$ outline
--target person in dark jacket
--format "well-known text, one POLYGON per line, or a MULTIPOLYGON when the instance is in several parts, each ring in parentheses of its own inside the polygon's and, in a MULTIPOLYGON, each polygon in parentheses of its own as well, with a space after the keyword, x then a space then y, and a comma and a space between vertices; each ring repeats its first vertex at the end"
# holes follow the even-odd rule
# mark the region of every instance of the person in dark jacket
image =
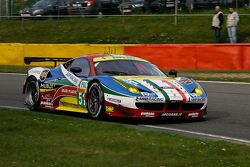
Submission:
POLYGON ((220 6, 216 6, 215 8, 215 12, 212 20, 212 29, 214 29, 215 33, 215 35, 216 43, 220 43, 221 39, 221 31, 224 20, 224 16, 220 8, 220 6))

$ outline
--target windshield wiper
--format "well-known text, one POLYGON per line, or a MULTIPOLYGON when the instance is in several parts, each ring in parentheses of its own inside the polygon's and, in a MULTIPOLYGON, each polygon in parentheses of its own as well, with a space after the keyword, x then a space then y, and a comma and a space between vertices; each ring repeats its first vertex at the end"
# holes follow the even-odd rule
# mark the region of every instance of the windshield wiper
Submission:
POLYGON ((101 71, 104 73, 108 74, 112 74, 122 76, 131 76, 129 75, 134 76, 137 74, 133 74, 119 71, 101 71))

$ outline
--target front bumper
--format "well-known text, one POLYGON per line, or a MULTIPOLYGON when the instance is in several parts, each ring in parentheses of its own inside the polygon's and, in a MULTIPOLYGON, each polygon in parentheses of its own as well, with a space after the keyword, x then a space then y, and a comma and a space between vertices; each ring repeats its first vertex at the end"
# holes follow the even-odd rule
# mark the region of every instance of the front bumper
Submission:
POLYGON ((106 112, 107 115, 114 117, 120 117, 141 118, 161 118, 176 117, 188 119, 188 118, 192 118, 203 119, 205 118, 207 114, 206 109, 206 104, 202 103, 199 103, 187 105, 189 103, 182 103, 174 105, 171 103, 167 104, 167 103, 162 103, 161 107, 159 103, 158 106, 150 106, 149 104, 147 108, 140 107, 139 109, 128 108, 120 105, 117 105, 109 102, 105 102, 106 112))

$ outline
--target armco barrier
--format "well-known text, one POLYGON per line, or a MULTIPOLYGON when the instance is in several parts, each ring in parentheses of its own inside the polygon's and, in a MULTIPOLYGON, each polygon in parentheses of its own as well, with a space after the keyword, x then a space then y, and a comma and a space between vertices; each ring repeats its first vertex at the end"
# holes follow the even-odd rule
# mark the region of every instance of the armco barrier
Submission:
POLYGON ((160 67, 160 68, 165 69, 175 68, 176 69, 197 69, 220 70, 250 70, 250 44, 204 44, 150 44, 148 45, 125 46, 124 51, 125 54, 134 55, 144 58, 152 62, 160 67))
MULTIPOLYGON (((174 44, 154 44, 132 45, 126 44, 122 45, 118 44, 28 44, 6 43, 2 43, 0 46, 0 65, 24 65, 23 60, 25 56, 48 57, 58 57, 71 58, 87 54, 109 53, 114 54, 126 54, 141 57, 150 61, 163 69, 168 69, 172 68, 179 69, 198 69, 221 70, 250 70, 250 44, 174 44)), ((32 63, 32 65, 53 65, 53 63, 32 63)))

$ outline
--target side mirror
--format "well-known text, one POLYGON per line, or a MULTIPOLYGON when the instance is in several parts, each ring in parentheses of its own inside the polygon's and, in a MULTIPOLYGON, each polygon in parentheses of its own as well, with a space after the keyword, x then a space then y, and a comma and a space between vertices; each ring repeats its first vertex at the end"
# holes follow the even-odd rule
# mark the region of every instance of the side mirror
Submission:
POLYGON ((71 67, 70 70, 70 72, 74 73, 78 73, 82 72, 82 69, 79 67, 71 67))
POLYGON ((177 77, 177 71, 175 69, 171 69, 168 74, 169 76, 173 76, 177 77))

